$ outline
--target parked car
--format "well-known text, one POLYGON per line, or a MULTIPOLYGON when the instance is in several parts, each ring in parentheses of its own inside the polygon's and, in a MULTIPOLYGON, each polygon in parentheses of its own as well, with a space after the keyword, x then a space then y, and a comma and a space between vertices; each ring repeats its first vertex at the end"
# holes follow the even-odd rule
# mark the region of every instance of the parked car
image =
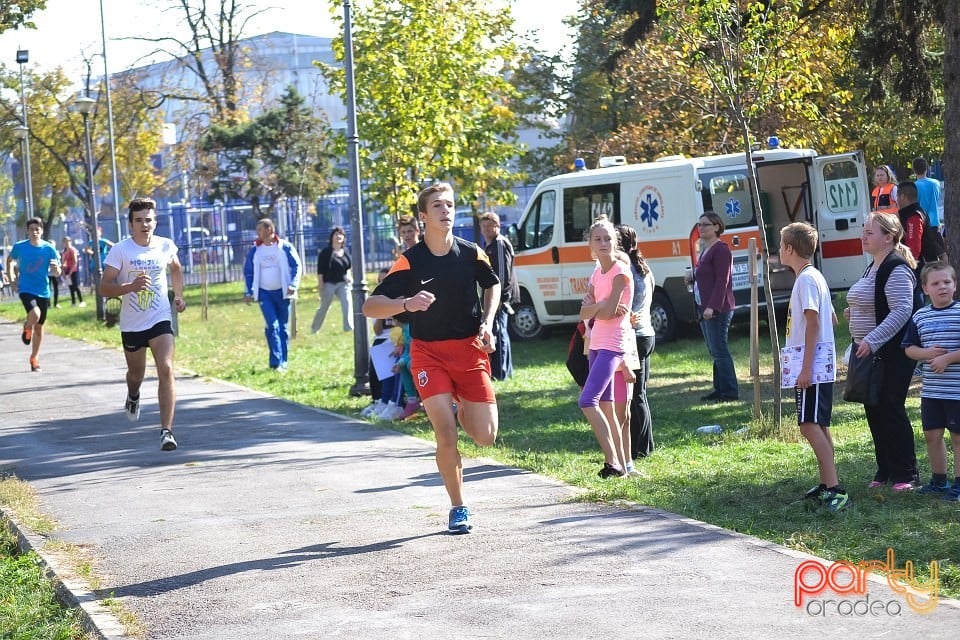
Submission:
POLYGON ((474 217, 471 209, 457 209, 455 212, 453 234, 458 237, 471 242, 476 242, 474 231, 474 217))
POLYGON ((225 255, 227 263, 233 260, 233 250, 226 235, 212 235, 208 228, 200 227, 189 227, 183 231, 177 239, 178 256, 182 265, 200 265, 202 260, 202 254, 205 249, 207 251, 207 264, 221 264, 225 255))

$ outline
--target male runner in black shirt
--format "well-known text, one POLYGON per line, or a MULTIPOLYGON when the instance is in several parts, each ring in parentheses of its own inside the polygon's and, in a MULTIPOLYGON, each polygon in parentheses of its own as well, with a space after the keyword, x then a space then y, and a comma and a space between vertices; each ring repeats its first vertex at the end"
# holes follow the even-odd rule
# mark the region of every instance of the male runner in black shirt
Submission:
POLYGON ((424 224, 423 241, 404 252, 364 304, 363 314, 372 318, 384 318, 406 312, 411 328, 411 372, 436 435, 438 468, 451 501, 448 529, 454 533, 469 533, 472 528, 471 514, 462 499, 463 467, 457 444, 457 420, 478 446, 492 446, 498 431, 498 411, 490 374, 489 354, 495 347, 491 326, 500 300, 500 285, 485 253, 474 244, 452 236, 455 207, 453 187, 446 183, 439 183, 423 189, 418 198, 419 215, 424 224), (484 290, 482 307, 477 290, 478 285, 484 290), (454 401, 459 409, 454 413, 454 401))

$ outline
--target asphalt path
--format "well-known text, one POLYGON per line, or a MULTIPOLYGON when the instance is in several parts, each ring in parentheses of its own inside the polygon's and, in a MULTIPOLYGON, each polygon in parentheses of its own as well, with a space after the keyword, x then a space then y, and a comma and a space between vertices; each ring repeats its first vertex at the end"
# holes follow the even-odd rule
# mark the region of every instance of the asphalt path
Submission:
MULTIPOLYGON (((954 638, 960 623, 958 603, 940 600, 927 615, 918 614, 904 595, 875 575, 860 593, 805 593, 802 607, 794 604, 796 568, 813 557, 658 510, 632 504, 602 505, 578 502, 576 491, 546 477, 480 459, 465 460, 466 497, 476 516, 476 532, 456 537, 445 532, 448 506, 429 443, 357 420, 306 407, 220 381, 179 373, 176 433, 181 448, 173 452, 160 451, 155 372, 150 368, 143 389, 141 422, 131 425, 122 414, 124 363, 121 351, 47 335, 41 355, 42 372, 31 373, 18 325, 0 319, 0 470, 29 482, 59 527, 47 539, 24 530, 24 543, 36 548, 64 582, 101 638, 122 638, 122 627, 104 610, 103 599, 113 597, 139 620, 148 639, 287 640, 310 638, 414 639, 485 638, 730 638, 954 638), (92 593, 52 551, 52 539, 79 545, 94 558, 100 587, 92 593)), ((801 578, 811 592, 830 566, 825 560, 808 565, 801 578)), ((839 571, 832 586, 847 584, 839 571)))

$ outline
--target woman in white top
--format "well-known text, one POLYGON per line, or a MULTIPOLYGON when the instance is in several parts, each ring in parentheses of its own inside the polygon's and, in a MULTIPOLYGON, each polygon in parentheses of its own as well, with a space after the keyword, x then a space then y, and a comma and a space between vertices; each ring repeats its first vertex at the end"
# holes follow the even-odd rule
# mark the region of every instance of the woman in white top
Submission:
POLYGON ((287 367, 289 335, 288 329, 290 300, 296 297, 302 269, 298 253, 290 243, 280 239, 271 219, 261 219, 257 225, 258 238, 248 254, 244 266, 245 288, 245 300, 248 305, 254 300, 258 302, 266 324, 265 333, 269 351, 269 365, 271 369, 285 371, 287 367))

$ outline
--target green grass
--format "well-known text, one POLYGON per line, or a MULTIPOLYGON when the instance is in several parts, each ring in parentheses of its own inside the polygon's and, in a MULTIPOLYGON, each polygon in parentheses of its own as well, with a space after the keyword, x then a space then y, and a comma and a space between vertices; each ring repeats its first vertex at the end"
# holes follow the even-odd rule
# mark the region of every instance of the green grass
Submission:
MULTIPOLYGON (((883 559, 889 546, 900 560, 912 560, 920 573, 926 573, 930 560, 939 560, 942 593, 960 597, 960 517, 960 506, 921 496, 865 488, 874 471, 873 445, 861 406, 843 402, 837 393, 832 424, 841 479, 852 495, 853 505, 841 515, 822 512, 800 498, 817 479, 815 459, 794 424, 792 396, 784 399, 782 429, 771 428, 769 417, 755 423, 749 402, 705 405, 697 400, 710 389, 710 360, 698 335, 659 345, 653 355, 649 391, 658 450, 639 464, 640 477, 602 482, 595 474, 603 459, 590 429, 576 405, 578 390, 563 365, 569 336, 565 329, 550 339, 514 344, 515 378, 497 384, 501 430, 495 447, 480 449, 462 437, 462 451, 469 456, 483 456, 553 477, 583 489, 582 500, 601 501, 626 500, 667 510, 827 558, 855 561, 883 559), (720 423, 728 432, 717 437, 696 435, 697 426, 720 423), (733 429, 751 427, 746 435, 733 435, 733 429)), ((316 298, 305 294, 299 325, 308 328, 292 342, 289 374, 281 376, 268 370, 259 309, 242 303, 239 284, 212 286, 208 321, 200 320, 199 288, 187 290, 188 310, 181 317, 177 356, 179 367, 332 411, 355 416, 370 399, 350 397, 348 390, 354 384, 353 335, 339 330, 339 309, 332 310, 325 326, 317 336, 308 333, 316 298)), ((89 309, 62 308, 51 313, 50 330, 59 335, 118 346, 118 331, 97 326, 89 309)), ((731 332, 731 345, 741 382, 741 398, 752 399, 753 391, 749 381, 747 327, 740 323, 731 332)), ((919 426, 919 400, 915 389, 906 404, 916 427, 918 457, 925 475, 929 468, 919 426)), ((424 419, 390 426, 400 431, 432 440, 431 426, 424 419)), ((0 305, 0 315, 21 318, 19 306, 0 305)), ((763 388, 763 411, 771 412, 771 389, 763 388)), ((836 339, 841 351, 849 338, 842 324, 836 339)), ((761 353, 768 351, 767 328, 761 325, 761 353)), ((770 355, 763 355, 760 366, 769 370, 770 355)))
POLYGON ((0 637, 21 640, 78 640, 85 637, 77 611, 64 610, 59 603, 53 585, 47 580, 34 552, 19 555, 15 539, 5 527, 0 527, 0 623, 0 637))

